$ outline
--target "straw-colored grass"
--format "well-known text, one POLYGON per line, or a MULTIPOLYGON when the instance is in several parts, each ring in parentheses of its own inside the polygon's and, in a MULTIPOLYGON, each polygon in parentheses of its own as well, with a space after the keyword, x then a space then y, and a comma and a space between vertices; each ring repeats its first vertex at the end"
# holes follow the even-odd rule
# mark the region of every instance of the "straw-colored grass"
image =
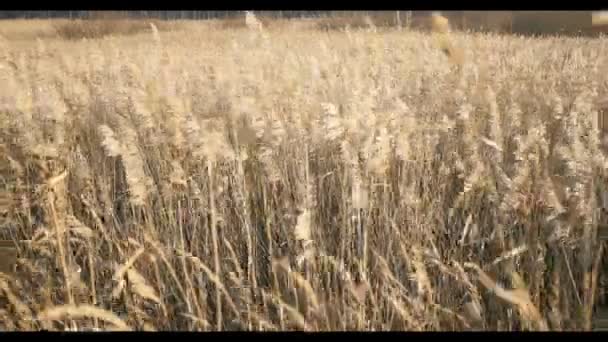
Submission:
POLYGON ((15 275, 0 275, 0 329, 120 330, 580 330, 589 329, 598 269, 595 219, 608 161, 602 152, 597 125, 598 100, 608 93, 606 39, 536 38, 451 32, 424 33, 366 27, 324 31, 290 25, 228 29, 214 23, 189 23, 177 31, 164 31, 153 25, 137 35, 112 34, 104 39, 67 40, 56 37, 27 41, 3 37, 0 52, 0 191, 3 195, 0 239, 23 240, 15 275))

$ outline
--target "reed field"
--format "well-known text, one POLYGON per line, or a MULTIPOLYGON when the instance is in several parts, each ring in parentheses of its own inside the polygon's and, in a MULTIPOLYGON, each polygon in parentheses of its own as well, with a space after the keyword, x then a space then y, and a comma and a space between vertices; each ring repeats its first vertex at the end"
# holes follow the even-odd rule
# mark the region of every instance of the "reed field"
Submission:
POLYGON ((304 20, 264 23, 251 16, 241 22, 216 21, 109 25, 62 21, 33 24, 23 20, 0 23, 0 240, 18 240, 18 265, 0 276, 0 330, 236 330, 375 331, 398 330, 590 330, 594 303, 602 300, 601 246, 594 236, 608 164, 596 120, 608 95, 608 40, 604 38, 538 38, 493 34, 399 30, 367 23, 361 27, 332 29, 304 20))

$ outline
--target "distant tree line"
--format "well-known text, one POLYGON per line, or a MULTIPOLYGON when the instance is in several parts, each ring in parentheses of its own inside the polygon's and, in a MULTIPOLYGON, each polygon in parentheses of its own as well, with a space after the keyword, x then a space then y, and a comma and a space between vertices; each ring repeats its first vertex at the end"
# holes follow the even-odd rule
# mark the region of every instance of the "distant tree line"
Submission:
MULTIPOLYGON (((50 10, 48 11, 0 11, 0 19, 19 19, 17 18, 30 19, 60 18, 83 19, 106 17, 150 18, 170 20, 188 19, 192 20, 213 19, 217 19, 244 15, 242 11, 110 11, 64 11, 50 10)), ((256 11, 256 14, 278 18, 283 18, 322 17, 331 15, 331 12, 325 11, 256 11)))

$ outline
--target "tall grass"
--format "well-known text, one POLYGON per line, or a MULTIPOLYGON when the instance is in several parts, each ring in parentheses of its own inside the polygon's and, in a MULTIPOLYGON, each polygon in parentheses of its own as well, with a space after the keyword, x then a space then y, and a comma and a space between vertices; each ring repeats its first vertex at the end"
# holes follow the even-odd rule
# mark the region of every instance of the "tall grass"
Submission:
POLYGON ((187 32, 159 32, 153 25, 145 36, 80 41, 40 40, 17 46, 5 39, 0 50, 0 156, 2 163, 0 190, 5 197, 0 238, 22 240, 17 276, 0 276, 0 294, 7 302, 0 309, 0 327, 5 329, 178 330, 580 330, 589 328, 598 263, 595 216, 607 164, 599 138, 596 100, 607 93, 606 39, 536 39, 483 34, 452 34, 440 37, 462 51, 457 64, 440 51, 432 35, 412 32, 355 30, 321 32, 284 27, 279 30, 225 30, 193 23, 187 32))
MULTIPOLYGON (((132 35, 148 31, 149 30, 150 20, 142 20, 122 18, 101 18, 99 19, 76 20, 64 21, 58 21, 54 26, 56 34, 59 38, 68 40, 89 39, 101 38, 116 35, 132 35)), ((154 24, 159 28, 166 30, 170 30, 175 29, 175 24, 159 20, 153 20, 154 24)))

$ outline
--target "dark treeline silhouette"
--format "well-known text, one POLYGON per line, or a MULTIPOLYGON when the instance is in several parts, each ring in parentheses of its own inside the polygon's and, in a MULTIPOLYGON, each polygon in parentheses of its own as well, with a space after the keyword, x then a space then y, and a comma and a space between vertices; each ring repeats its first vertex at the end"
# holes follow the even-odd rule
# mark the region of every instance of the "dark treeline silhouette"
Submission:
MULTIPOLYGON (((151 18, 168 20, 189 19, 193 20, 214 19, 218 19, 238 16, 242 16, 244 12, 240 11, 119 11, 114 11, 110 12, 106 11, 67 11, 0 11, 0 19, 16 19, 20 18, 29 19, 61 18, 82 19, 105 17, 151 18)), ((290 18, 321 17, 331 15, 331 12, 323 11, 256 11, 256 14, 278 18, 290 18)))

